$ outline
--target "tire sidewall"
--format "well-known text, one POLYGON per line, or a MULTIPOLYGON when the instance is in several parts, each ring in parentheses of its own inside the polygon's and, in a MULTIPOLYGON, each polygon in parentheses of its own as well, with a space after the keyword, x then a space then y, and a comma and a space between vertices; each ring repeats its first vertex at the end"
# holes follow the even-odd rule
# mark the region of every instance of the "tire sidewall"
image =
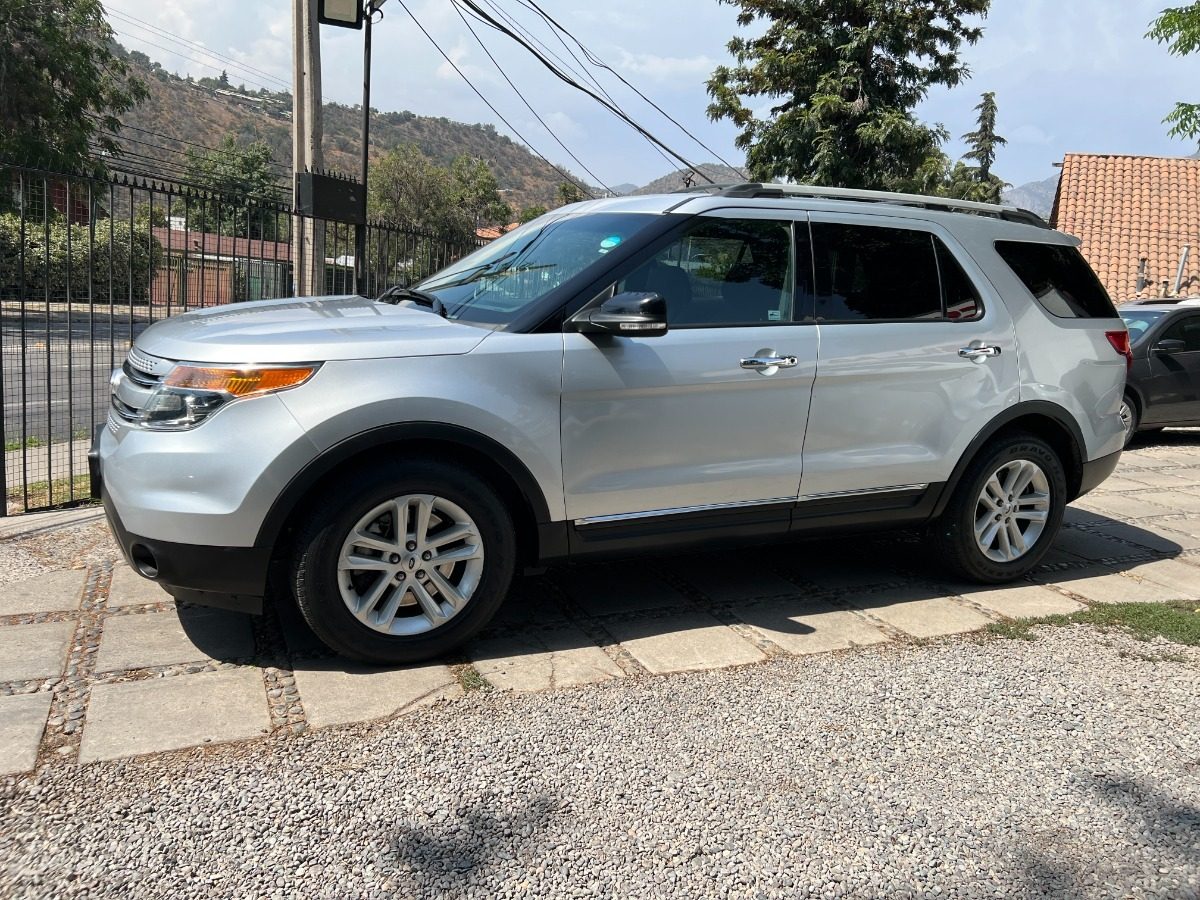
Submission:
POLYGON ((972 468, 962 487, 961 501, 955 504, 952 536, 961 561, 972 578, 991 583, 1003 583, 1019 578, 1034 568, 1049 549, 1060 529, 1065 511, 1067 488, 1065 471, 1056 453, 1045 442, 1031 436, 1019 436, 1007 440, 982 457, 972 468), (1051 494, 1049 514, 1041 536, 1023 557, 1008 563, 997 562, 986 556, 978 546, 974 533, 975 515, 978 499, 987 481, 1001 466, 1019 460, 1026 460, 1037 464, 1046 475, 1051 494))
POLYGON ((513 576, 517 548, 512 519, 490 486, 473 474, 440 463, 396 461, 384 471, 368 470, 326 493, 306 531, 299 537, 293 570, 293 581, 297 602, 308 624, 326 644, 344 655, 370 662, 396 663, 413 662, 441 654, 469 638, 491 619, 506 595, 513 576), (360 622, 345 604, 338 586, 337 566, 342 547, 352 528, 371 510, 390 499, 411 494, 433 494, 457 504, 476 522, 484 552, 483 576, 465 609, 444 625, 422 635, 385 635, 360 622))

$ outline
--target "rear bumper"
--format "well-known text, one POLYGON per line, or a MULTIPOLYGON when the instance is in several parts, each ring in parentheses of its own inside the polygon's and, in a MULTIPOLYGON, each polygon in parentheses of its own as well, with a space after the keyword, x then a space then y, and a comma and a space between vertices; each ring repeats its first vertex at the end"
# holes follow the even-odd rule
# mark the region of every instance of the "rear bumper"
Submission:
POLYGON ((1115 470, 1118 465, 1122 450, 1091 461, 1085 462, 1082 467, 1082 476, 1078 496, 1082 496, 1093 490, 1109 477, 1115 470))
POLYGON ((132 534, 126 530, 110 497, 101 489, 101 497, 110 527, 126 559, 135 572, 159 584, 176 599, 199 604, 261 615, 270 561, 270 550, 258 548, 199 546, 174 543, 132 534))

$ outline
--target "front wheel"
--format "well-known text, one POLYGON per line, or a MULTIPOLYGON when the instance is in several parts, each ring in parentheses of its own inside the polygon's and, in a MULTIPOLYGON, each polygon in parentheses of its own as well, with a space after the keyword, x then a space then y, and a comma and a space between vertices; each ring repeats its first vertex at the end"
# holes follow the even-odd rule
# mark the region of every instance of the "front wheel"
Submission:
POLYGON ((1002 583, 1014 580, 1030 572, 1047 552, 1061 525, 1066 499, 1066 477, 1061 460, 1049 445, 1032 435, 1018 434, 999 439, 971 463, 942 517, 933 527, 933 535, 943 558, 961 576, 984 583, 1002 583))
POLYGON ((366 469, 340 484, 313 506, 315 511, 298 540, 291 574, 298 607, 312 630, 330 647, 347 657, 375 663, 412 663, 442 654, 467 640, 490 620, 508 591, 517 554, 512 519, 490 486, 472 473, 433 461, 401 460, 384 467, 366 469))

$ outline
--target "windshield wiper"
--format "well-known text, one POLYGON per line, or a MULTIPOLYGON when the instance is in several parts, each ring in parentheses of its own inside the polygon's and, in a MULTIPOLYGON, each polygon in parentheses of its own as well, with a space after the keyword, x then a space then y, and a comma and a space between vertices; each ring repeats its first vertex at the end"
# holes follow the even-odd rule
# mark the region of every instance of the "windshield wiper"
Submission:
POLYGON ((406 304, 427 308, 443 318, 447 318, 447 311, 442 301, 431 293, 417 289, 397 286, 388 289, 379 297, 377 302, 382 302, 394 305, 406 304))

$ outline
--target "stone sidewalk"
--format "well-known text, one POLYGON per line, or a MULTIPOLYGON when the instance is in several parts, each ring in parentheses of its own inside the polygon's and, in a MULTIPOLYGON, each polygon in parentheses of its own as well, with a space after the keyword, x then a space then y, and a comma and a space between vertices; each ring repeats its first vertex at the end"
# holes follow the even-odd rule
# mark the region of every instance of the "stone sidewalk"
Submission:
MULTIPOLYGON (((1075 611, 1089 603, 1200 598, 1200 431, 1159 435, 1126 455, 1116 476, 1068 510, 1067 527, 1035 576, 1017 585, 990 589, 947 581, 911 535, 852 536, 826 542, 754 548, 735 555, 747 569, 711 568, 702 554, 593 565, 520 579, 495 623, 457 657, 409 669, 371 670, 348 664, 325 651, 289 608, 259 618, 178 605, 155 585, 134 575, 112 550, 86 568, 58 570, 0 587, 0 775, 22 773, 40 764, 83 763, 386 717, 478 689, 544 691, 603 681, 754 664, 775 656, 843 651, 886 642, 907 642, 975 631, 999 620, 1075 611)), ((29 531, 52 534, 72 517, 59 513, 25 518, 29 531)), ((0 535, 0 542, 19 534, 12 520, 0 535)))

